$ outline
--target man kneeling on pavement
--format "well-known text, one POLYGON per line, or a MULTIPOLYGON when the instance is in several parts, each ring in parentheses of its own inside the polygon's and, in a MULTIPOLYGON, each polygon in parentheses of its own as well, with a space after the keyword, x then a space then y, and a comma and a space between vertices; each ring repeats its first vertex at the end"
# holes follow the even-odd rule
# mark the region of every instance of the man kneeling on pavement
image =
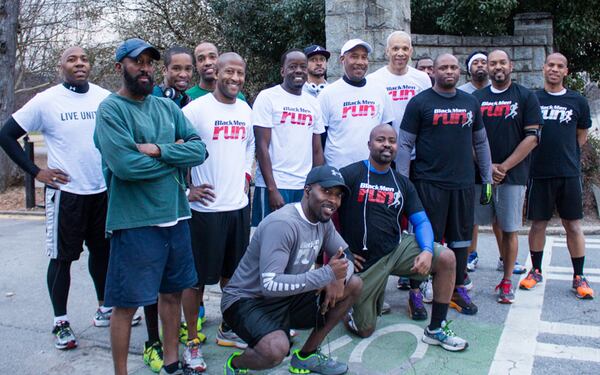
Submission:
MULTIPOLYGON (((433 304, 430 324, 425 328, 422 341, 431 345, 439 345, 450 351, 461 351, 468 347, 467 341, 455 335, 448 327, 446 317, 455 282, 455 258, 452 251, 434 242, 432 227, 413 184, 391 167, 391 162, 395 159, 397 150, 397 134, 389 124, 377 125, 371 132, 368 143, 370 158, 348 165, 340 170, 346 184, 350 190, 350 194, 344 196, 339 212, 341 234, 352 253, 355 268, 363 282, 363 291, 344 321, 347 329, 361 337, 368 337, 374 332, 377 318, 381 313, 387 281, 390 275, 410 277, 419 280, 424 280, 433 273, 433 304), (414 235, 401 232, 400 221, 403 214, 407 215, 414 228, 414 235)), ((410 299, 409 309, 419 308, 416 301, 410 299)))

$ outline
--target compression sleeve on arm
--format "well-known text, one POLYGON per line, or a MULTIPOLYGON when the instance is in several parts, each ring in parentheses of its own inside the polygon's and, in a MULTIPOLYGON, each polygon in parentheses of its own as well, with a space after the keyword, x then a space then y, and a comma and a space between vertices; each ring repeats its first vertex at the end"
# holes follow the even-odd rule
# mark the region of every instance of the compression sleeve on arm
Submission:
POLYGON ((425 211, 420 211, 410 215, 409 220, 413 226, 415 235, 417 242, 423 251, 427 251, 433 254, 434 238, 432 227, 430 222, 426 215, 425 211))
POLYGON ((409 177, 409 173, 411 157, 411 153, 413 149, 416 139, 416 134, 411 133, 402 129, 399 130, 397 157, 396 160, 398 172, 404 176, 409 177))
POLYGON ((21 168, 26 172, 35 177, 39 173, 40 169, 28 158, 25 152, 18 142, 19 138, 26 134, 26 132, 15 120, 12 115, 6 122, 0 131, 0 145, 11 159, 21 168))
POLYGON ((475 155, 480 172, 481 178, 484 184, 492 184, 492 168, 491 153, 486 133, 485 128, 481 128, 483 129, 478 130, 473 133, 473 146, 475 151, 475 155))

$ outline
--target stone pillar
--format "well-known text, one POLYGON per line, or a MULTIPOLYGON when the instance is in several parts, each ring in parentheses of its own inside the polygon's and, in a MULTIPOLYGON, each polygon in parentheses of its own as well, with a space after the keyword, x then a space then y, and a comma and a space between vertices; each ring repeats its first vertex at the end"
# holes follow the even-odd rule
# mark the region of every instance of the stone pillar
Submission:
POLYGON ((385 64, 385 45, 387 36, 393 31, 402 30, 410 33, 410 0, 326 0, 325 12, 326 36, 326 47, 331 53, 328 68, 329 81, 333 81, 342 75, 339 60, 339 55, 342 45, 348 40, 354 38, 361 38, 373 46, 374 50, 370 58, 369 72, 373 72, 376 68, 385 64))
POLYGON ((524 36, 526 39, 524 44, 528 44, 529 39, 534 40, 539 40, 540 43, 553 47, 553 25, 552 16, 550 13, 542 12, 537 12, 533 13, 524 13, 515 15, 514 20, 514 36, 524 36))

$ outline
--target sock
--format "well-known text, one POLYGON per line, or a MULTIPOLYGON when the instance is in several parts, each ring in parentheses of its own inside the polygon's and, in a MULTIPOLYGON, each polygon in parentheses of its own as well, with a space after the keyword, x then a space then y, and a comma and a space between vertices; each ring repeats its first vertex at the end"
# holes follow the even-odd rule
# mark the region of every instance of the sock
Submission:
POLYGON ((468 255, 466 246, 461 248, 452 248, 451 250, 454 252, 456 260, 456 267, 455 286, 464 285, 464 273, 466 269, 468 255))
POLYGON ((316 351, 316 350, 308 352, 305 352, 301 350, 301 351, 298 352, 298 356, 302 359, 306 359, 309 356, 317 352, 316 351))
POLYGON ((158 311, 158 306, 155 302, 155 304, 144 306, 144 313, 146 321, 146 325, 148 337, 148 340, 153 343, 159 341, 160 341, 159 334, 158 311))
POLYGON ((57 325, 59 321, 63 321, 68 322, 69 320, 67 315, 66 314, 61 316, 55 317, 54 316, 53 326, 55 326, 57 325))
POLYGON ((168 365, 164 365, 163 367, 165 371, 169 374, 172 374, 176 372, 179 368, 179 361, 177 361, 168 365))
POLYGON ((542 271, 542 263, 543 251, 535 251, 531 250, 530 253, 531 258, 532 262, 532 268, 535 269, 539 270, 540 274, 542 271))
POLYGON ((420 287, 421 283, 421 281, 419 280, 415 280, 411 279, 409 280, 410 288, 413 289, 418 289, 420 287))
POLYGON ((112 310, 112 307, 106 307, 103 305, 102 304, 99 308, 102 313, 104 313, 108 312, 112 310))
POLYGON ((574 272, 574 277, 578 275, 581 276, 583 275, 583 271, 584 265, 585 255, 581 257, 575 258, 571 258, 574 272))
POLYGON ((431 321, 428 327, 431 331, 435 330, 441 327, 441 324, 446 318, 449 304, 433 301, 431 317, 431 321))

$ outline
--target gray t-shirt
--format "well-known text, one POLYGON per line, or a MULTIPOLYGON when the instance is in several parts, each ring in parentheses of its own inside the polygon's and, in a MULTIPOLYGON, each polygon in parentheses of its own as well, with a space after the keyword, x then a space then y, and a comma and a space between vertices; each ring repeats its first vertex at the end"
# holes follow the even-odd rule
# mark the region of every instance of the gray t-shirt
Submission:
MULTIPOLYGON (((458 87, 457 88, 463 91, 471 94, 478 89, 477 89, 470 81, 458 87)), ((488 81, 485 87, 489 86, 491 83, 492 82, 488 81)))
MULTIPOLYGON (((348 246, 335 229, 331 221, 323 223, 311 223, 305 216, 299 203, 291 203, 268 215, 257 228, 248 247, 233 276, 223 291, 221 307, 223 312, 241 298, 274 298, 291 296, 319 289, 334 281, 335 275, 329 264, 317 269, 311 269, 321 249, 332 258, 340 247, 345 250, 348 246)), ((348 262, 347 280, 353 272, 352 262, 348 262)))

